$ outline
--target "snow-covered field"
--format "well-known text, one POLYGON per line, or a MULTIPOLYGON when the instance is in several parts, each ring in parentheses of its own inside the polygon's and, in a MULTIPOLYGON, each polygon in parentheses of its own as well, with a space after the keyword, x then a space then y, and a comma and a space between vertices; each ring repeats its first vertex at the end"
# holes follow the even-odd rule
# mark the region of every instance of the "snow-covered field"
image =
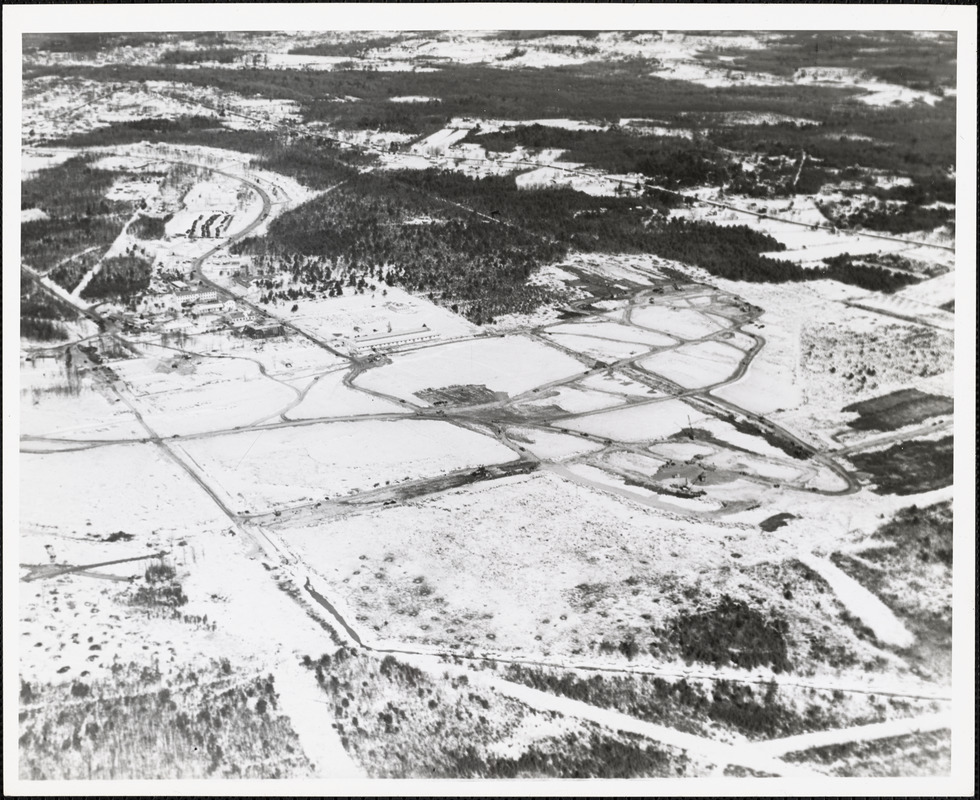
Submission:
POLYGON ((576 601, 576 585, 608 586, 620 598, 610 616, 637 616, 639 609, 626 610, 631 603, 648 606, 648 599, 614 587, 637 572, 668 572, 683 562, 685 571, 712 568, 726 561, 723 540, 736 529, 705 523, 693 531, 684 520, 652 512, 599 491, 580 487, 547 473, 528 477, 508 478, 453 491, 389 511, 381 511, 272 531, 320 577, 350 616, 359 620, 368 640, 470 647, 483 651, 538 653, 585 647, 609 621, 583 611, 576 601))
POLYGON ((313 381, 300 404, 287 413, 289 419, 300 419, 368 414, 405 413, 405 406, 344 386, 343 380, 346 370, 342 370, 323 375, 313 381))
POLYGON ((714 317, 708 317, 694 309, 660 305, 636 308, 632 313, 632 322, 638 326, 688 340, 699 339, 727 327, 714 317))
POLYGON ((937 307, 954 300, 956 296, 956 283, 955 272, 949 272, 935 278, 908 286, 896 293, 898 297, 912 300, 937 307))
POLYGON ((658 353, 639 361, 640 366, 686 388, 695 388, 707 386, 722 382, 733 375, 740 362, 746 356, 743 352, 727 344, 715 341, 707 341, 696 344, 682 346, 675 349, 658 353))
POLYGON ((596 451, 603 446, 580 437, 565 434, 561 434, 535 428, 519 427, 507 428, 507 435, 511 440, 527 447, 536 457, 546 460, 562 460, 575 457, 596 451))
POLYGON ((679 400, 669 399, 600 413, 562 422, 562 427, 620 441, 631 442, 664 439, 692 425, 699 428, 706 418, 698 411, 679 400))
POLYGON ((197 529, 228 523, 203 492, 155 446, 150 444, 120 444, 64 453, 20 454, 22 530, 88 533, 104 536, 121 530, 139 536, 162 531, 178 536, 197 529))
POLYGON ((455 470, 514 460, 515 453, 494 440, 445 422, 416 420, 398 421, 365 420, 263 429, 184 441, 181 446, 201 475, 233 509, 261 513, 286 506, 335 498, 385 485, 441 475, 455 470))
POLYGON ((744 409, 759 414, 766 414, 781 409, 793 408, 801 404, 804 398, 802 390, 796 381, 792 371, 766 357, 767 350, 764 348, 750 363, 745 375, 733 383, 711 390, 711 393, 744 409))
POLYGON ((655 347, 671 346, 677 344, 677 339, 651 331, 647 331, 623 324, 602 321, 604 322, 566 323, 549 327, 547 331, 553 334, 574 334, 612 340, 619 342, 633 342, 655 347))
POLYGON ((396 287, 384 287, 373 292, 362 294, 350 294, 334 298, 297 300, 297 311, 291 311, 293 303, 265 305, 274 316, 287 320, 301 330, 332 345, 343 346, 344 340, 359 335, 384 334, 390 330, 395 333, 426 327, 441 339, 451 339, 471 336, 480 330, 461 317, 421 297, 414 296, 396 287))
POLYGON ((184 435, 250 424, 284 410, 297 396, 297 390, 262 375, 257 364, 249 360, 238 358, 210 358, 186 360, 177 356, 173 359, 146 358, 117 362, 115 369, 130 387, 134 403, 148 424, 160 435, 184 435))
POLYGON ((392 356, 393 363, 364 373, 355 380, 356 385, 418 403, 417 392, 430 388, 442 388, 455 385, 482 385, 495 392, 505 392, 511 396, 525 392, 535 387, 585 371, 580 362, 547 346, 520 336, 509 336, 501 338, 478 339, 392 356))
POLYGON ((655 390, 637 381, 632 380, 618 373, 612 372, 590 375, 579 383, 582 387, 630 397, 651 397, 656 395, 655 390))
POLYGON ((955 330, 955 319, 953 314, 908 296, 890 295, 869 295, 853 301, 856 306, 899 318, 931 325, 937 328, 951 332, 955 330))
MULTIPOLYGON (((279 337, 257 340, 235 335, 227 331, 193 335, 180 349, 194 353, 243 359, 261 364, 268 375, 280 380, 292 382, 299 387, 305 381, 330 370, 347 364, 344 360, 305 338, 295 334, 279 337)), ((147 353, 159 358, 174 356, 174 351, 147 343, 144 348, 147 353)))
POLYGON ((68 394, 69 382, 60 359, 37 359, 33 366, 26 362, 21 368, 20 435, 81 439, 99 439, 138 438, 145 435, 145 431, 131 412, 109 392, 96 387, 88 377, 79 379, 77 394, 68 394))
POLYGON ((624 342, 579 335, 570 332, 566 333, 546 331, 544 335, 551 341, 567 349, 604 361, 615 361, 640 355, 651 350, 650 346, 631 342, 624 342))
POLYGON ((623 404, 625 400, 606 393, 586 391, 569 386, 563 386, 541 392, 534 400, 522 404, 518 407, 531 408, 540 408, 557 407, 570 414, 597 410, 623 404))

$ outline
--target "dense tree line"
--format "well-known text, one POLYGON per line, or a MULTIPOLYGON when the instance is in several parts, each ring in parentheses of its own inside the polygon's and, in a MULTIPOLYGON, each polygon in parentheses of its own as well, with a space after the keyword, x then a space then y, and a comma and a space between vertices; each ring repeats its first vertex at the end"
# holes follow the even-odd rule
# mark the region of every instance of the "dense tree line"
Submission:
POLYGON ((25 276, 21 285, 20 302, 20 336, 40 341, 60 341, 67 338, 67 330, 63 322, 77 319, 77 312, 64 301, 58 301, 38 287, 35 279, 25 276))
POLYGON ((325 138, 314 135, 301 136, 255 130, 236 130, 223 127, 220 116, 184 116, 171 120, 152 118, 116 123, 54 141, 51 144, 78 147, 90 147, 146 142, 205 146, 256 154, 256 165, 294 178, 301 183, 315 189, 327 188, 356 174, 356 167, 372 162, 373 158, 348 149, 342 149, 325 138))
MULTIPOLYGON (((733 280, 773 282, 834 279, 875 290, 889 290, 915 279, 907 275, 859 265, 814 269, 760 255, 785 249, 776 239, 745 226, 722 226, 679 219, 669 220, 632 198, 594 197, 566 188, 519 191, 513 177, 471 178, 454 172, 429 170, 355 175, 338 188, 280 216, 270 226, 267 238, 239 243, 236 252, 270 256, 282 261, 291 256, 315 256, 322 261, 306 262, 302 281, 311 291, 336 293, 365 279, 418 291, 482 324, 499 314, 531 309, 549 294, 526 283, 536 267, 562 259, 569 252, 649 253, 703 268, 713 274, 733 280), (437 221, 412 224, 421 215, 437 221)), ((287 291, 290 287, 270 286, 266 288, 287 291)))
POLYGON ((296 47, 289 50, 290 54, 326 57, 360 58, 367 54, 369 50, 386 48, 401 41, 401 36, 383 36, 366 39, 349 39, 342 41, 323 42, 319 44, 296 47))
POLYGON ((347 285, 356 290, 365 276, 392 286, 396 282, 411 291, 423 292, 481 324, 501 313, 531 309, 547 297, 546 291, 525 284, 536 266, 561 258, 566 249, 558 243, 549 243, 536 236, 455 209, 374 174, 362 174, 333 191, 312 200, 271 222, 266 240, 242 242, 235 251, 262 254, 317 256, 325 261, 306 261, 315 271, 307 270, 304 277, 319 291, 335 290, 340 269, 346 277, 347 285), (438 223, 412 224, 411 218, 420 214, 439 215, 438 223))
POLYGON ((207 47, 195 50, 183 49, 173 49, 160 54, 158 61, 162 64, 198 64, 208 62, 214 62, 224 64, 229 64, 240 60, 247 54, 239 48, 225 47, 207 47))
POLYGON ((684 659, 718 666, 731 665, 745 669, 752 669, 758 666, 769 666, 777 673, 790 670, 787 644, 788 626, 785 620, 772 612, 767 616, 743 602, 724 595, 718 605, 707 611, 695 614, 683 613, 669 623, 663 634, 665 641, 677 648, 684 659))
POLYGON ((616 128, 604 131, 574 130, 534 124, 487 133, 474 129, 464 141, 481 145, 489 151, 510 151, 518 146, 531 150, 554 148, 566 150, 565 159, 571 162, 582 163, 614 173, 641 173, 672 189, 730 182, 742 170, 739 161, 730 154, 724 153, 700 138, 690 141, 682 137, 639 135, 616 128))
POLYGON ((956 47, 955 34, 937 40, 925 41, 906 31, 870 32, 826 32, 798 31, 781 33, 778 39, 768 41, 765 47, 756 49, 722 48, 714 55, 724 55, 733 60, 723 62, 730 68, 771 73, 786 76, 810 69, 843 68, 865 71, 882 81, 895 83, 924 91, 941 91, 946 87, 954 87, 956 80, 956 47))
POLYGON ((139 255, 123 255, 105 259, 99 271, 82 291, 81 296, 86 299, 110 299, 129 300, 148 288, 152 272, 152 261, 139 255))
MULTIPOLYGON (((174 66, 121 64, 98 66, 71 65, 72 77, 106 82, 175 81, 253 96, 299 101, 307 121, 321 121, 344 127, 361 127, 359 120, 374 120, 380 128, 422 134, 436 131, 453 117, 482 117, 531 120, 547 117, 618 121, 624 117, 671 119, 682 113, 744 111, 805 116, 828 113, 841 102, 841 90, 815 86, 735 86, 722 90, 651 76, 649 64, 642 60, 638 63, 595 61, 577 65, 530 70, 508 70, 485 65, 446 64, 431 72, 366 71, 362 69, 337 69, 326 71, 257 68, 247 70, 204 66, 194 69, 178 69, 174 66), (440 98, 438 104, 392 104, 390 97, 417 95, 440 98), (335 102, 349 95, 359 98, 356 103, 335 102)), ((25 79, 67 72, 69 68, 58 64, 25 70, 25 79)))
POLYGON ((943 225, 954 224, 956 211, 942 207, 927 208, 909 203, 896 206, 891 204, 871 201, 854 208, 849 208, 838 205, 826 211, 836 225, 848 228, 858 228, 894 234, 905 234, 922 231, 930 231, 943 225))
POLYGON ((90 156, 79 156, 52 167, 40 170, 22 183, 21 209, 39 209, 46 217, 21 223, 21 258, 36 269, 44 271, 90 247, 106 249, 118 235, 132 207, 130 203, 106 200, 105 195, 119 175, 116 171, 92 168, 90 156))
POLYGON ((164 238, 167 219, 140 214, 133 220, 128 229, 129 233, 139 239, 148 240, 155 240, 164 238))

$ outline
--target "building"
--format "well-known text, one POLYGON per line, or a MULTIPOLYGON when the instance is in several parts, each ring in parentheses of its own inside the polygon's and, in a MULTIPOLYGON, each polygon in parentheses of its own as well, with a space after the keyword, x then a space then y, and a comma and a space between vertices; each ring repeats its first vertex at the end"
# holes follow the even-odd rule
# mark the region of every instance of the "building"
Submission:
POLYGON ((217 290, 204 288, 204 289, 183 291, 176 293, 176 298, 179 304, 193 303, 192 304, 217 301, 219 297, 217 290))
POLYGON ((415 344, 438 339, 437 335, 425 326, 421 328, 406 331, 394 332, 390 331, 380 334, 355 336, 352 342, 352 348, 355 353, 360 354, 390 349, 410 344, 415 344))
POLYGON ((236 310, 225 315, 221 320, 224 324, 232 326, 240 326, 249 321, 250 317, 242 311, 236 310))
POLYGON ((208 315, 213 314, 218 314, 225 310, 228 303, 226 302, 217 301, 213 302, 206 302, 196 304, 193 309, 193 314, 196 316, 208 315))
POLYGON ((273 321, 252 325, 246 325, 240 330, 243 334, 252 338, 269 338, 284 335, 285 332, 283 324, 273 321))

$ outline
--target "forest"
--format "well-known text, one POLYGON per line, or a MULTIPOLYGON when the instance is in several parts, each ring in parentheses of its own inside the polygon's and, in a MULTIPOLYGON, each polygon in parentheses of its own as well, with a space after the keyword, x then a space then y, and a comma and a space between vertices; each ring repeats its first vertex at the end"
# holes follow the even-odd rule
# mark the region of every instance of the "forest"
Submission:
POLYGON ((258 158, 256 165, 294 178, 308 187, 316 189, 327 188, 356 174, 356 166, 374 162, 373 158, 348 149, 342 149, 326 138, 314 135, 288 137, 276 132, 255 130, 238 130, 224 127, 220 117, 182 116, 172 120, 153 118, 121 122, 52 141, 53 146, 86 147, 130 144, 142 142, 208 146, 255 154, 258 158))
POLYGON ((166 50, 159 58, 159 62, 163 64, 197 64, 211 62, 226 64, 233 63, 242 59, 247 54, 242 49, 229 47, 208 47, 194 50, 180 49, 166 50))
MULTIPOLYGON (((143 65, 121 64, 103 66, 65 65, 33 66, 25 69, 25 81, 50 74, 111 83, 171 80, 249 96, 294 100, 301 104, 306 122, 325 122, 344 128, 395 130, 426 135, 442 128, 451 117, 518 119, 569 118, 617 123, 623 117, 673 119, 684 113, 747 111, 822 118, 834 113, 852 90, 812 86, 737 86, 719 90, 650 75, 650 65, 643 60, 636 62, 591 61, 579 65, 528 70, 507 70, 484 65, 444 64, 432 72, 367 71, 362 69, 337 69, 326 71, 257 68, 242 69, 202 66, 195 69, 180 69, 175 65, 143 65), (439 103, 421 104, 390 103, 392 96, 419 95, 439 98, 439 103), (358 102, 340 103, 335 100, 352 95, 358 102)), ((875 114, 865 106, 855 113, 875 114)))
POLYGON ((81 292, 81 297, 88 300, 103 299, 130 300, 148 288, 152 272, 152 261, 136 253, 104 259, 99 271, 81 292))
POLYGON ((923 40, 910 31, 867 32, 853 31, 785 31, 770 36, 765 47, 757 49, 719 48, 703 58, 726 57, 725 66, 733 69, 759 71, 786 76, 792 75, 799 70, 837 68, 856 69, 870 74, 882 81, 895 83, 919 90, 939 91, 956 85, 956 34, 941 34, 934 39, 923 40))
MULTIPOLYGON (((119 234, 132 209, 129 203, 108 200, 104 197, 120 173, 92 168, 92 157, 78 156, 52 167, 38 171, 22 182, 21 209, 39 209, 45 217, 21 223, 21 255, 23 260, 39 271, 46 272, 65 260, 91 248, 103 253, 119 234)), ((64 286, 70 290, 75 286, 64 286)))
POLYGON ((289 50, 289 54, 323 57, 333 57, 356 58, 361 57, 373 49, 387 48, 399 42, 403 37, 399 36, 385 36, 363 39, 342 41, 324 42, 318 44, 295 47, 289 50))
POLYGON ((67 331, 63 322, 77 319, 77 313, 65 301, 57 301, 41 289, 34 278, 22 273, 20 300, 20 337, 39 341, 61 341, 68 338, 67 331))
MULTIPOLYGON (((265 240, 244 240, 234 249, 285 265, 309 292, 342 293, 346 287, 362 291, 368 282, 395 284, 417 291, 482 325, 501 314, 528 311, 550 298, 543 289, 526 284, 536 267, 562 260, 569 252, 649 253, 702 268, 719 277, 756 282, 785 282, 828 278, 874 290, 891 291, 916 280, 916 276, 855 264, 813 269, 759 254, 785 249, 776 239, 744 226, 723 227, 707 223, 667 218, 630 198, 593 197, 567 188, 526 191, 518 189, 513 177, 470 178, 454 172, 432 170, 386 173, 365 173, 275 219, 265 240), (417 224, 419 216, 433 221, 417 224)), ((299 287, 284 289, 283 282, 267 281, 268 298, 295 300, 304 293, 299 287)))

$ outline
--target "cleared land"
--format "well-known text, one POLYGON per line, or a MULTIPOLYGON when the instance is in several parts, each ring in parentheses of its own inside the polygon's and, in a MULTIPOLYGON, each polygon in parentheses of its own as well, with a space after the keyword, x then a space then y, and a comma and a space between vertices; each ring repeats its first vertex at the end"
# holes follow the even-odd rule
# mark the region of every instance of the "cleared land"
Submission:
POLYGON ((370 371, 360 376, 355 383, 369 389, 418 403, 420 390, 463 384, 482 385, 493 391, 516 395, 540 385, 586 371, 580 362, 553 349, 522 337, 510 336, 456 343, 393 357, 393 363, 370 371))
POLYGON ((231 507, 259 514, 286 506, 339 497, 385 485, 437 476, 454 470, 514 460, 514 452, 489 438, 444 422, 410 420, 395 422, 368 420, 258 430, 185 441, 181 448, 231 507))
POLYGON ((686 388, 694 388, 703 387, 719 383, 732 376, 745 356, 743 352, 729 345, 718 342, 710 341, 694 345, 683 346, 673 350, 659 353, 642 360, 640 366, 686 388))

